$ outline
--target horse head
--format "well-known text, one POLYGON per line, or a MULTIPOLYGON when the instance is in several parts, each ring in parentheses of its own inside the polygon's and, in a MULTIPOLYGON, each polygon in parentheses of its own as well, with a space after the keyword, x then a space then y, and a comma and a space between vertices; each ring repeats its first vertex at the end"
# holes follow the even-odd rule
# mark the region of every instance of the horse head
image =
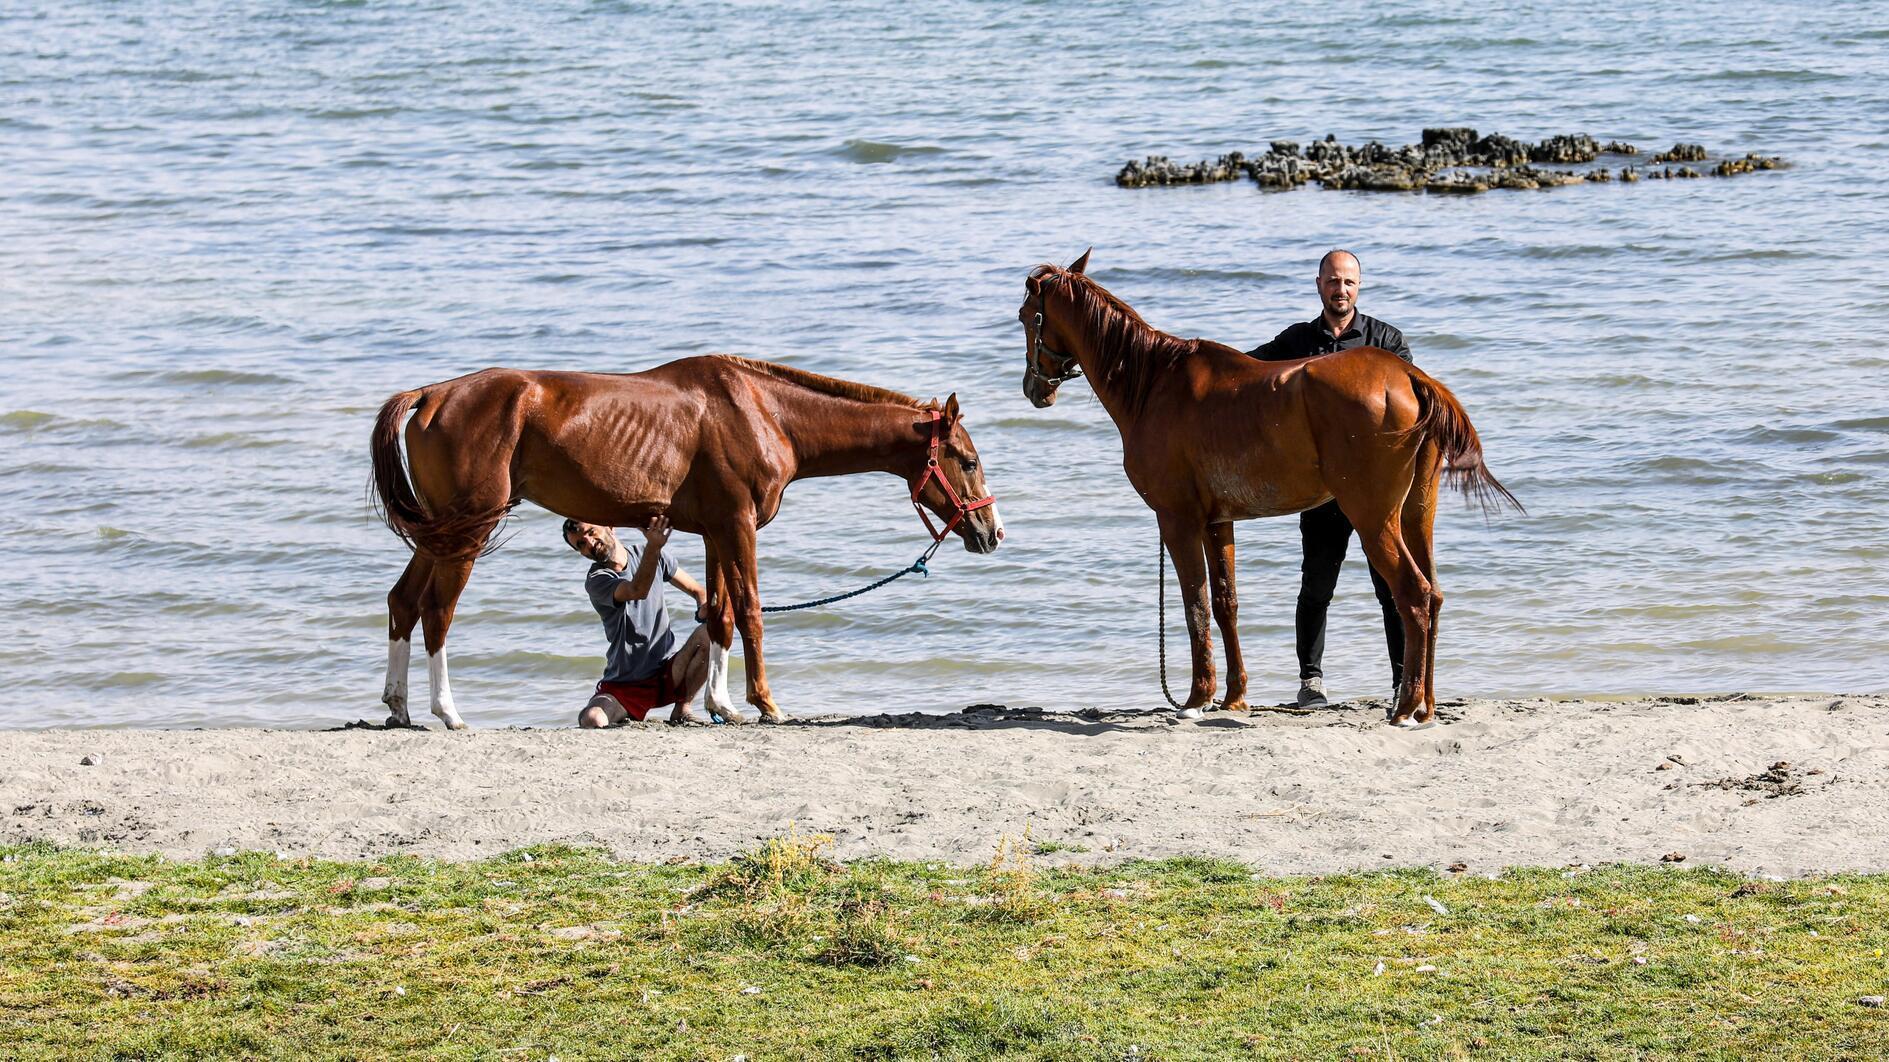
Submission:
POLYGON ((953 532, 962 538, 968 551, 981 554, 994 552, 1006 534, 993 497, 987 490, 983 468, 969 433, 965 430, 957 397, 954 392, 940 408, 927 409, 929 417, 918 426, 929 437, 925 465, 909 480, 913 504, 937 543, 953 532), (935 526, 926 510, 944 520, 943 528, 935 526))
POLYGON ((1070 341, 1063 331, 1061 322, 1052 315, 1045 288, 1055 279, 1065 274, 1083 274, 1092 249, 1086 251, 1065 271, 1047 265, 1036 268, 1026 280, 1026 297, 1018 312, 1019 321, 1024 325, 1026 348, 1026 370, 1023 381, 1023 393, 1037 409, 1053 405, 1060 384, 1083 373, 1074 355, 1061 352, 1071 348, 1070 341))

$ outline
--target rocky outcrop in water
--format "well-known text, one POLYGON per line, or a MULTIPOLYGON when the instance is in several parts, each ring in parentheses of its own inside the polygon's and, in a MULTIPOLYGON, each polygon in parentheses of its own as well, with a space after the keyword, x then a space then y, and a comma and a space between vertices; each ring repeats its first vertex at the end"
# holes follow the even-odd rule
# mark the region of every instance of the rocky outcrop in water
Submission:
MULTIPOLYGON (((1587 134, 1562 134, 1531 144, 1498 134, 1481 135, 1470 127, 1424 128, 1419 144, 1391 147, 1376 141, 1357 146, 1341 144, 1332 135, 1305 145, 1289 140, 1273 140, 1264 153, 1252 157, 1238 151, 1196 163, 1177 163, 1162 155, 1126 163, 1115 177, 1118 186, 1131 188, 1228 182, 1248 178, 1264 189, 1284 190, 1315 182, 1328 189, 1383 191, 1423 191, 1440 194, 1473 194, 1495 189, 1539 189, 1586 183, 1692 178, 1705 175, 1689 166, 1671 167, 1665 163, 1711 161, 1702 144, 1680 143, 1649 158, 1660 168, 1626 166, 1617 172, 1591 164, 1606 155, 1638 156, 1636 146, 1615 140, 1603 144, 1587 134), (1584 169, 1547 169, 1541 164, 1588 167, 1584 169)), ((1707 172, 1722 177, 1784 167, 1782 158, 1749 154, 1720 161, 1707 172)))

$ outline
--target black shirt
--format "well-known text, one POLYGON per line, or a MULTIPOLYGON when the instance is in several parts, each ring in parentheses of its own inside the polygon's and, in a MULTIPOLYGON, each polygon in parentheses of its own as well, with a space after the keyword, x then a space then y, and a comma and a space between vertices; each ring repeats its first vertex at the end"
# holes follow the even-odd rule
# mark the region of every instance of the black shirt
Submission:
POLYGON ((1263 360, 1286 360, 1309 357, 1365 346, 1379 347, 1391 351, 1407 362, 1413 361, 1409 347, 1401 331, 1373 317, 1354 311, 1351 323, 1341 335, 1333 336, 1322 314, 1310 321, 1293 324, 1281 332, 1272 340, 1248 352, 1250 356, 1263 360))

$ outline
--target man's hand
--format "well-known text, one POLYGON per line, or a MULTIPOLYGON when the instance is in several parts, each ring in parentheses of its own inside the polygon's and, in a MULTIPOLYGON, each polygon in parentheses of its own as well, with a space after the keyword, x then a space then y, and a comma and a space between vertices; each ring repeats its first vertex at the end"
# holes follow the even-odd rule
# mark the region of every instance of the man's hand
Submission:
POLYGON ((642 530, 647 543, 652 551, 660 551, 670 538, 671 532, 670 520, 664 515, 658 515, 652 517, 642 530))
POLYGON ((705 592, 697 601, 694 617, 696 622, 701 623, 706 622, 710 614, 710 610, 709 601, 705 592))

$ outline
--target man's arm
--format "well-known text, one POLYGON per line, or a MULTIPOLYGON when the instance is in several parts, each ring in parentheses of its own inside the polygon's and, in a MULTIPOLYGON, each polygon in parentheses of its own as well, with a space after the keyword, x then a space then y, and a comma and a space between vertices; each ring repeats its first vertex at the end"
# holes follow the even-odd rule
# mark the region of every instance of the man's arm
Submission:
POLYGON ((1407 362, 1414 363, 1414 359, 1408 343, 1400 330, 1392 329, 1391 333, 1392 343, 1386 348, 1407 362))
POLYGON ((1272 340, 1249 351, 1248 355, 1260 360, 1288 360, 1306 356, 1304 345, 1297 334, 1300 324, 1294 324, 1281 331, 1272 340))
POLYGON ((1407 362, 1415 363, 1409 346, 1401 330, 1379 321, 1376 323, 1381 333, 1373 344, 1390 351, 1407 362))
POLYGON ((618 582, 613 591, 613 600, 619 603, 645 599, 654 584, 656 575, 661 565, 662 550, 670 535, 670 524, 665 516, 657 516, 652 519, 643 531, 646 543, 636 569, 630 578, 618 582))
POLYGON ((696 601, 695 618, 698 622, 705 620, 708 601, 707 591, 703 586, 678 567, 669 580, 670 583, 691 596, 696 601))

